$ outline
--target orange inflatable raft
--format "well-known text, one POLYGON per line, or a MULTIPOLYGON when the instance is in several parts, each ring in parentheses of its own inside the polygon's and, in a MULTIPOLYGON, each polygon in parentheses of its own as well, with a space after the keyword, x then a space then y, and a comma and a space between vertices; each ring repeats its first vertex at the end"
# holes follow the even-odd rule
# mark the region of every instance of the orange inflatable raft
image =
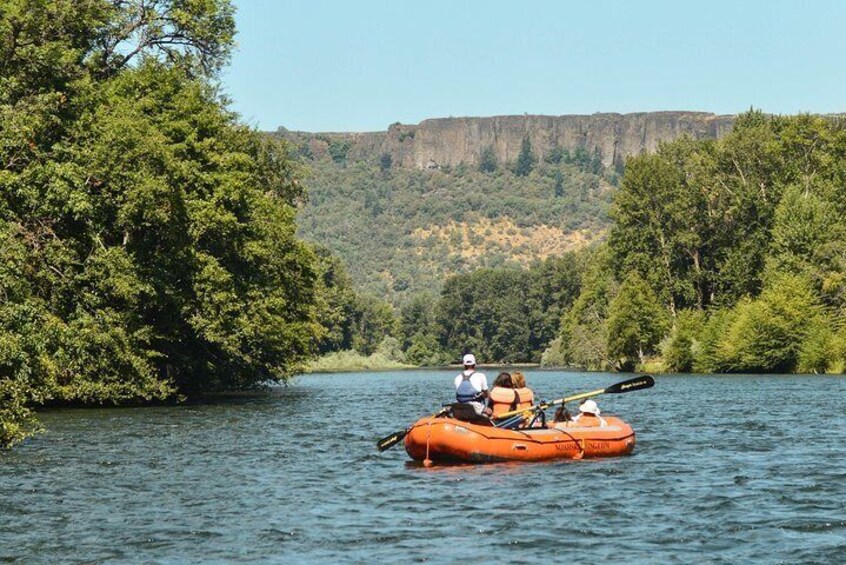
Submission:
POLYGON ((514 430, 467 422, 451 418, 439 417, 424 418, 413 424, 405 438, 405 448, 411 458, 418 461, 430 460, 436 463, 479 463, 513 461, 542 461, 547 460, 618 456, 631 453, 635 444, 635 434, 632 427, 617 417, 603 416, 602 420, 595 418, 584 421, 551 423, 548 427, 530 428, 514 430))

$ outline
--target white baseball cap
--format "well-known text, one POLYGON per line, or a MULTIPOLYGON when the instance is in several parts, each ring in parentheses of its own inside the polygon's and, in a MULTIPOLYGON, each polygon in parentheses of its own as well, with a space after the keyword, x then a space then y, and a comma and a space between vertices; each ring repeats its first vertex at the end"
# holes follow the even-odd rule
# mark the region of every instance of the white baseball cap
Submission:
POLYGON ((476 360, 474 355, 472 354, 467 354, 463 356, 463 365, 466 366, 471 366, 469 365, 475 366, 476 364, 476 360))
POLYGON ((579 411, 583 413, 590 413, 596 415, 600 415, 600 410, 598 406, 594 400, 591 399, 587 400, 579 406, 579 411))

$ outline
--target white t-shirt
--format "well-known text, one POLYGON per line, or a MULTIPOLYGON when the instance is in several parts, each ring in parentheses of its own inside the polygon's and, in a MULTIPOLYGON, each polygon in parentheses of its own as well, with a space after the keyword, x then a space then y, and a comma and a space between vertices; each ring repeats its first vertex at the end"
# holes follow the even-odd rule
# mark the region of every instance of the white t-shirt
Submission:
POLYGON ((488 390, 486 375, 480 372, 475 372, 471 369, 465 370, 460 374, 456 376, 454 382, 456 390, 461 383, 463 379, 462 375, 469 375, 473 373, 469 380, 471 384, 477 392, 488 390))

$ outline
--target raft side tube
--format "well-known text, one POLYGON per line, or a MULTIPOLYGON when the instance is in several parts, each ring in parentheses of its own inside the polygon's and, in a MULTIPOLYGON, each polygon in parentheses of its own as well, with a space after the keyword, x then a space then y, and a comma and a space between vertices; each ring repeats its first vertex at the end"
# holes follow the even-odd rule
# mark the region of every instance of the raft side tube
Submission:
POLYGON ((572 423, 558 423, 545 428, 511 430, 474 424, 450 418, 423 418, 414 424, 405 438, 405 449, 412 459, 422 461, 427 458, 436 462, 457 462, 472 463, 514 461, 539 461, 561 459, 580 459, 586 457, 607 457, 631 454, 635 444, 635 433, 631 427, 620 419, 612 416, 604 418, 605 426, 584 426, 572 423))

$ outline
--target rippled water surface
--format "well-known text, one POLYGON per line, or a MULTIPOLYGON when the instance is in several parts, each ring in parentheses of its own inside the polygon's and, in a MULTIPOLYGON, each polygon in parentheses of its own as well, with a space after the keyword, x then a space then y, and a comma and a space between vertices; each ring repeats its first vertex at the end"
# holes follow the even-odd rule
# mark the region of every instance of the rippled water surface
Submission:
MULTIPOLYGON (((259 395, 180 407, 54 411, 42 415, 48 432, 0 456, 0 561, 173 562, 239 561, 296 562, 530 562, 571 560, 582 563, 846 563, 846 379, 831 377, 762 376, 661 376, 652 390, 599 397, 600 407, 631 422, 639 440, 633 456, 601 460, 424 468, 410 463, 401 445, 379 455, 373 442, 437 408, 451 397, 452 372, 421 372, 303 375, 290 386, 259 395)), ((537 396, 550 399, 610 385, 625 375, 527 372, 537 396)))

